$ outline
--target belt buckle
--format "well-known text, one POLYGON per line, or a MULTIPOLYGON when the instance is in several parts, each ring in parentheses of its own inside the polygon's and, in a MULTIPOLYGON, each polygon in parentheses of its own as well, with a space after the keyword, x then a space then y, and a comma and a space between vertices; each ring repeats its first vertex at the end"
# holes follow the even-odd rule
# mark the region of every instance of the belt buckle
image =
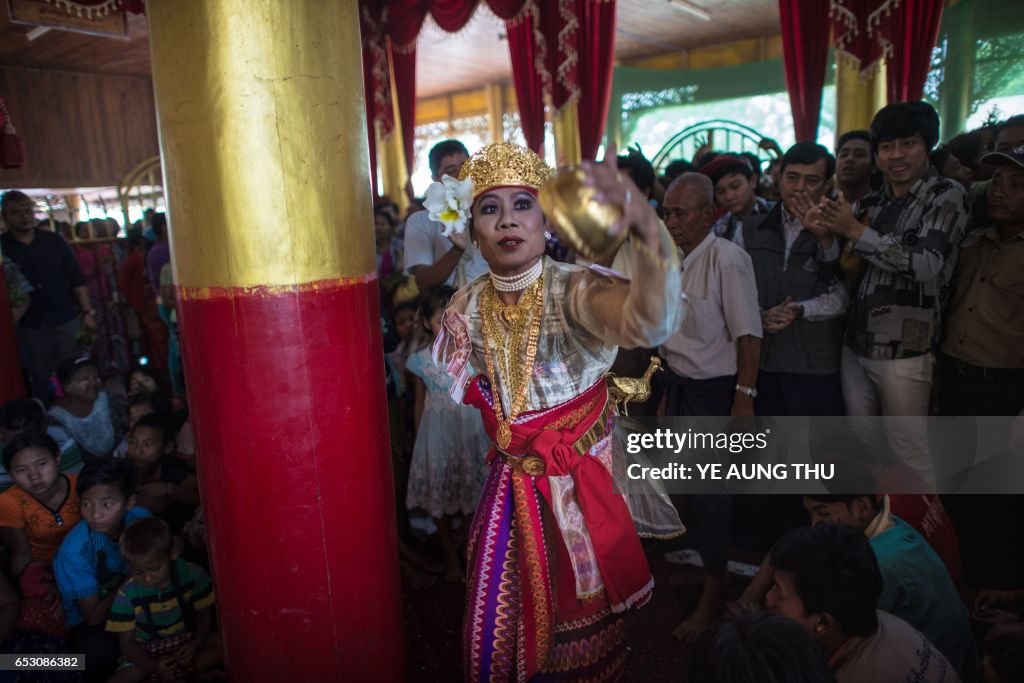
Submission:
POLYGON ((525 474, 536 477, 545 475, 546 465, 544 460, 537 456, 525 456, 520 462, 521 469, 525 474))

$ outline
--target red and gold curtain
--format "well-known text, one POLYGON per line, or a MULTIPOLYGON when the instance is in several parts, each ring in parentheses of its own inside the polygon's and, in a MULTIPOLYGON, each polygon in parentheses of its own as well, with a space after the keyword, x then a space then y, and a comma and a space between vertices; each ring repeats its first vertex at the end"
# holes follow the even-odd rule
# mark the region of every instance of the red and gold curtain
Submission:
POLYGON ((544 107, 544 78, 546 74, 543 52, 539 50, 534 34, 539 28, 539 14, 532 2, 519 18, 505 22, 512 65, 513 79, 520 116, 521 127, 528 147, 543 158, 544 152, 545 114, 544 107))
POLYGON ((822 91, 825 80, 828 57, 829 35, 821 27, 828 25, 829 6, 819 0, 779 0, 786 80, 793 117, 796 140, 801 141, 816 141, 820 118, 822 91))
POLYGON ((887 56, 887 89, 889 102, 921 100, 930 66, 932 52, 937 40, 945 0, 894 0, 883 8, 873 19, 871 26, 887 56))
MULTIPOLYGON (((413 166, 414 134, 415 126, 416 41, 428 13, 440 28, 448 32, 457 32, 467 24, 480 4, 480 0, 387 0, 386 5, 386 32, 390 45, 390 53, 395 82, 395 88, 407 169, 411 170, 413 166)), ((487 5, 499 18, 509 21, 516 19, 530 0, 486 0, 487 5)), ((513 56, 513 69, 517 61, 513 56)))
POLYGON ((371 0, 360 0, 360 18, 364 89, 367 124, 371 181, 374 196, 380 196, 376 171, 377 166, 376 133, 378 127, 384 136, 392 131, 394 123, 391 90, 391 71, 384 28, 384 3, 371 0))
POLYGON ((869 18, 888 0, 831 0, 832 33, 834 38, 834 44, 838 57, 853 60, 863 75, 873 68, 885 57, 880 42, 869 33, 869 18))
POLYGON ((921 99, 930 64, 931 54, 937 40, 945 0, 831 0, 832 24, 836 50, 840 58, 856 60, 863 75, 882 60, 886 59, 888 100, 894 102, 921 99))
POLYGON ((614 62, 617 3, 613 0, 584 0, 581 4, 580 20, 581 28, 578 33, 579 51, 579 63, 577 69, 577 82, 580 95, 578 114, 581 152, 582 159, 594 159, 602 138, 610 101, 614 62))
MULTIPOLYGON (((407 168, 412 169, 414 141, 416 66, 416 41, 428 14, 444 31, 457 32, 467 24, 482 1, 506 24, 512 69, 524 135, 530 149, 543 153, 545 93, 549 94, 556 109, 574 101, 578 105, 581 145, 584 158, 593 158, 600 143, 609 103, 614 52, 616 0, 411 0, 362 0, 364 75, 370 135, 374 124, 391 131, 390 81, 384 74, 393 75, 407 168)), ((371 161, 376 157, 371 141, 371 161)))

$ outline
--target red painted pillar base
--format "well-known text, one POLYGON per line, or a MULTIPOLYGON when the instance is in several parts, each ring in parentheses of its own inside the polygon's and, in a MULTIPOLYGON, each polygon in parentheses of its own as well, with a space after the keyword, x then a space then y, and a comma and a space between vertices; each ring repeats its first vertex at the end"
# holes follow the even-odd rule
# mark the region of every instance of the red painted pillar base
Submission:
POLYGON ((0 404, 9 400, 26 397, 26 390, 23 371, 17 348, 15 326, 11 310, 6 280, 0 262, 0 404))
POLYGON ((198 444, 200 480, 223 636, 230 654, 227 666, 231 681, 402 681, 404 673, 403 647, 393 634, 402 632, 397 546, 377 284, 371 280, 326 282, 296 287, 179 291, 182 336, 189 402, 198 444), (249 661, 244 653, 261 653, 249 661))

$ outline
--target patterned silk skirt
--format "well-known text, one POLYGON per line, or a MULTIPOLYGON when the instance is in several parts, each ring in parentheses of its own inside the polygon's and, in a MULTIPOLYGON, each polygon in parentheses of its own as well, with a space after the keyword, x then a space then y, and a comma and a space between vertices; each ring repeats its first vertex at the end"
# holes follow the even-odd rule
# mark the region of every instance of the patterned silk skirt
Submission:
MULTIPOLYGON (((627 656, 622 611, 648 602, 654 584, 626 504, 614 491, 611 478, 611 411, 603 383, 563 406, 519 419, 513 427, 515 437, 508 452, 492 451, 491 469, 470 531, 467 609, 464 625, 464 660, 466 681, 616 681, 622 674, 627 656), (550 435, 564 434, 560 442, 550 435), (537 438, 543 432, 547 442, 537 438)), ((483 382, 477 382, 467 396, 468 403, 489 405, 490 391, 483 382)), ((489 433, 494 434, 493 411, 481 409, 489 433)))

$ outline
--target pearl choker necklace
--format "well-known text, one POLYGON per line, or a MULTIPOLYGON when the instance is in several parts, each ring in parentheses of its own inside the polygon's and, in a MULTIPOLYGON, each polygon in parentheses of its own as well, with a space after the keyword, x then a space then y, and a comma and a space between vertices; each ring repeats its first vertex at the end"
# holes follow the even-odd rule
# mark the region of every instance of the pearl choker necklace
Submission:
POLYGON ((497 275, 492 271, 490 274, 491 283, 496 290, 500 292, 516 292, 523 291, 541 277, 543 267, 542 260, 538 260, 531 268, 517 275, 507 277, 497 275))

